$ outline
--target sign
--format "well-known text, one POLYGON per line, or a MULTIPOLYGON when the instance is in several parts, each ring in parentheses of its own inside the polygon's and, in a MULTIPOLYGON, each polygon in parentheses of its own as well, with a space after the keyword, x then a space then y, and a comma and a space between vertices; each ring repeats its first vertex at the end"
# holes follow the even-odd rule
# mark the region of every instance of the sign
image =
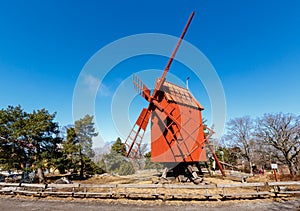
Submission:
POLYGON ((273 169, 277 169, 278 168, 277 164, 271 164, 271 168, 273 169))

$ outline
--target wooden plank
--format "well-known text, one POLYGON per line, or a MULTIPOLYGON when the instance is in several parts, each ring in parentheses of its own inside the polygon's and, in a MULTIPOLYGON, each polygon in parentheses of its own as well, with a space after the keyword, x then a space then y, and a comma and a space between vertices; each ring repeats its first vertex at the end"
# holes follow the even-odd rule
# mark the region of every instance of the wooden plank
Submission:
POLYGON ((194 193, 196 194, 190 194, 192 193, 188 194, 190 193, 185 194, 181 193, 183 194, 171 194, 166 196, 172 196, 173 197, 177 196, 182 197, 197 197, 202 196, 208 198, 214 196, 213 194, 198 194, 194 193))
POLYGON ((269 195, 272 193, 268 192, 251 192, 245 193, 246 192, 242 193, 230 193, 222 194, 222 197, 226 198, 224 197, 237 196, 252 196, 265 195, 269 195))
POLYGON ((107 192, 75 192, 74 195, 87 195, 85 196, 92 195, 109 195, 107 196, 113 195, 113 193, 107 192))
POLYGON ((268 182, 267 184, 270 186, 283 186, 296 185, 300 185, 300 181, 286 181, 282 182, 268 182))
POLYGON ((82 188, 115 188, 118 186, 115 184, 79 184, 79 187, 82 188))
POLYGON ((11 188, 8 189, 8 188, 4 189, 0 189, 0 193, 12 193, 13 189, 11 188))
POLYGON ((25 183, 21 183, 21 187, 37 188, 41 188, 45 189, 46 185, 47 184, 33 184, 25 183))
POLYGON ((19 183, 10 183, 0 182, 0 186, 10 186, 17 187, 21 184, 19 183))
POLYGON ((164 185, 165 188, 178 189, 209 189, 216 188, 216 186, 214 185, 177 185, 168 184, 164 185))
POLYGON ((157 189, 163 187, 162 184, 119 184, 118 183, 117 188, 123 188, 124 190, 124 192, 117 192, 116 194, 120 196, 125 196, 125 197, 145 195, 148 196, 153 196, 158 197, 160 194, 157 193, 157 189), (128 189, 143 189, 146 191, 148 190, 148 192, 137 192, 128 191, 128 189), (152 192, 151 194, 151 191, 149 192, 150 189, 154 189, 154 193, 152 192))
POLYGON ((279 191, 281 192, 277 192, 277 194, 300 194, 300 191, 279 191))
POLYGON ((67 192, 55 191, 45 191, 43 192, 39 192, 43 195, 73 195, 74 193, 70 191, 71 192, 67 192))
POLYGON ((55 188, 59 189, 66 188, 78 188, 79 186, 79 184, 78 183, 68 184, 51 184, 53 183, 47 185, 48 188, 55 188))
POLYGON ((232 184, 217 184, 217 187, 220 188, 232 188, 247 187, 260 187, 266 185, 262 182, 257 182, 259 183, 248 183, 232 184))
POLYGON ((27 195, 25 194, 34 195, 40 195, 41 192, 37 191, 33 191, 21 190, 14 190, 11 192, 20 194, 24 194, 27 195))
POLYGON ((131 192, 123 193, 121 192, 116 194, 123 195, 128 195, 126 196, 133 195, 147 195, 152 196, 159 195, 161 195, 157 193, 145 192, 131 192))
POLYGON ((162 184, 119 184, 118 183, 117 188, 161 188, 163 187, 162 184))

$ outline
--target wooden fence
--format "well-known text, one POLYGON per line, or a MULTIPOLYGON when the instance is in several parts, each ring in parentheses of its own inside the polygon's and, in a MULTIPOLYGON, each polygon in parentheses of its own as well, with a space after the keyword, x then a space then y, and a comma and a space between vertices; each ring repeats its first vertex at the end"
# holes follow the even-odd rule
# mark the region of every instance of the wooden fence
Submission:
POLYGON ((77 183, 69 184, 48 184, 4 183, 0 183, 0 194, 21 195, 25 195, 41 197, 53 196, 64 197, 70 197, 85 198, 89 197, 96 198, 133 198, 131 199, 138 198, 161 199, 165 200, 174 199, 220 199, 242 197, 277 197, 281 195, 287 196, 292 195, 300 195, 300 181, 290 181, 286 182, 274 182, 262 183, 264 182, 250 183, 218 184, 200 185, 178 184, 81 184, 77 183))

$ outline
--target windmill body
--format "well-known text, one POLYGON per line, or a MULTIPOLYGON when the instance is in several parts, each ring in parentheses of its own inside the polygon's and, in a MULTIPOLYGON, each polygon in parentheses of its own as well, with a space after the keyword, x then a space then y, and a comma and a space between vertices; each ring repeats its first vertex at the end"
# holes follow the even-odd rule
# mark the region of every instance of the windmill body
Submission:
POLYGON ((142 156, 140 150, 141 143, 148 124, 151 118, 151 161, 163 163, 170 166, 177 166, 172 170, 178 173, 178 175, 189 170, 191 179, 193 177, 194 181, 199 178, 194 173, 193 166, 199 167, 199 161, 206 161, 206 155, 205 144, 206 142, 217 164, 223 175, 225 174, 212 148, 209 143, 209 138, 214 132, 206 127, 210 132, 208 136, 205 135, 201 111, 204 109, 198 101, 193 96, 189 90, 166 81, 166 76, 178 49, 187 30, 194 15, 194 11, 190 17, 170 58, 166 66, 161 78, 157 79, 154 89, 152 93, 144 83, 135 75, 133 77, 134 86, 137 92, 149 102, 148 108, 143 109, 138 118, 125 142, 126 150, 126 156, 134 159, 142 156))
POLYGON ((193 96, 190 91, 185 88, 179 86, 166 81, 162 85, 159 96, 156 100, 159 105, 159 109, 157 106, 152 112, 151 119, 151 162, 171 162, 175 163, 182 162, 197 162, 206 160, 205 143, 205 137, 203 129, 201 111, 204 109, 198 101, 193 96), (171 116, 178 121, 174 122, 169 116, 171 116))

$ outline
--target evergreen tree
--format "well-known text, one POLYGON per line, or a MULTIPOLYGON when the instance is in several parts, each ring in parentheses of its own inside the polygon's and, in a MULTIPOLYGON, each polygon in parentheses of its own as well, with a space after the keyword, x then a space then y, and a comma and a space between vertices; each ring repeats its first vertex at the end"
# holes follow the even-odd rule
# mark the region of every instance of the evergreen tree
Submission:
POLYGON ((92 148, 93 144, 93 137, 96 137, 98 134, 95 130, 93 119, 93 116, 87 115, 86 114, 83 118, 76 121, 75 122, 75 127, 74 127, 76 134, 77 139, 79 144, 81 148, 81 153, 90 158, 93 158, 95 154, 92 148))
POLYGON ((94 155, 94 152, 92 148, 92 138, 98 135, 95 131, 93 120, 93 116, 86 115, 85 117, 79 120, 75 121, 75 126, 67 128, 67 135, 66 140, 63 145, 63 150, 64 156, 67 162, 66 169, 71 170, 74 172, 80 172, 80 178, 84 178, 84 173, 90 174, 97 173, 103 173, 103 170, 94 163, 91 159, 94 155))
POLYGON ((59 133, 59 129, 58 125, 54 120, 56 114, 51 114, 45 109, 38 110, 31 113, 24 112, 21 106, 14 107, 10 106, 5 110, 1 109, 0 116, 0 137, 4 136, 1 140, 4 142, 0 151, 6 151, 0 155, 2 163, 5 162, 8 166, 6 167, 15 167, 18 169, 22 168, 24 171, 28 164, 34 169, 38 171, 38 175, 41 183, 44 179, 43 170, 48 165, 52 165, 53 158, 59 155, 59 147, 58 147, 62 140, 58 135, 59 133))
POLYGON ((122 155, 123 156, 127 155, 126 154, 125 149, 124 151, 125 147, 125 144, 123 143, 122 142, 120 138, 121 137, 118 137, 115 143, 112 145, 111 150, 112 151, 113 151, 122 155))
POLYGON ((63 153, 65 161, 65 169, 69 171, 72 170, 73 172, 77 172, 79 169, 79 161, 80 163, 79 152, 80 148, 75 131, 76 130, 72 127, 68 128, 67 129, 67 133, 66 140, 63 144, 63 153))
POLYGON ((117 138, 116 142, 113 144, 109 153, 103 156, 103 160, 102 163, 104 163, 107 171, 108 171, 120 174, 120 175, 124 175, 133 174, 135 171, 133 165, 128 158, 125 157, 124 146, 120 138, 117 138))
POLYGON ((19 137, 20 131, 22 131, 24 126, 24 120, 26 113, 22 110, 20 106, 15 107, 11 106, 7 106, 9 108, 0 110, 0 142, 1 146, 0 151, 0 165, 5 169, 21 169, 24 165, 24 161, 28 160, 27 157, 23 142, 17 140, 19 137))

